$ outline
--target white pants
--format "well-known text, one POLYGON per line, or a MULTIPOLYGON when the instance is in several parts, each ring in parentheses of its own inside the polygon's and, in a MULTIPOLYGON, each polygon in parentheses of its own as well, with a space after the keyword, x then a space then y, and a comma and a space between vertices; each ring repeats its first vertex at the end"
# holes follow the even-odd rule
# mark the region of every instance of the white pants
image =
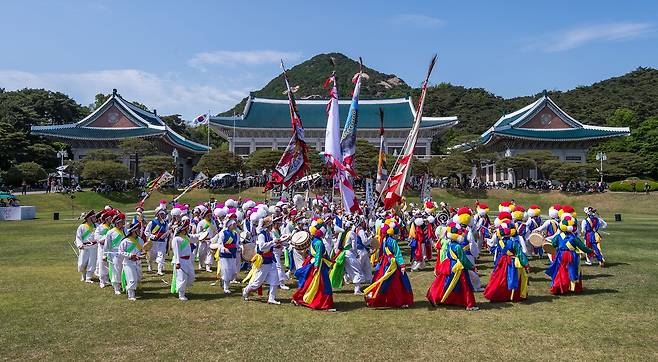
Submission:
POLYGON ((420 261, 415 260, 415 256, 413 256, 414 258, 411 265, 411 270, 416 271, 420 270, 424 268, 425 268, 425 264, 426 254, 425 245, 424 243, 420 243, 416 246, 421 249, 422 256, 420 261))
MULTIPOLYGON (((481 283, 479 275, 474 271, 473 270, 469 270, 469 277, 474 290, 478 290, 481 289, 481 283)), ((467 259, 475 266, 475 260, 474 256, 470 255, 471 254, 466 254, 467 259)))
POLYGON ((276 268, 274 264, 263 264, 256 272, 253 281, 245 287, 245 292, 250 293, 257 290, 259 288, 266 282, 269 284, 269 292, 268 301, 274 301, 276 297, 276 290, 279 285, 279 280, 276 268))
POLYGON ((121 284, 121 275, 123 268, 123 256, 119 255, 115 255, 111 257, 112 263, 112 281, 111 279, 112 284, 116 286, 121 284))
POLYGON ((282 249, 275 249, 273 253, 276 263, 275 267, 277 272, 277 275, 279 280, 279 284, 284 284, 286 280, 288 280, 289 279, 285 272, 283 253, 282 249))
POLYGON ((370 260, 370 253, 366 250, 358 250, 355 254, 356 264, 356 268, 358 268, 358 272, 353 280, 353 284, 363 285, 372 283, 372 266, 370 260))
POLYGON ((224 282, 227 283, 235 279, 237 275, 238 271, 237 263, 236 262, 236 258, 228 258, 220 257, 219 265, 221 273, 221 277, 224 282))
POLYGON ((86 280, 91 280, 95 269, 96 269, 97 257, 97 245, 91 245, 93 246, 84 247, 83 249, 79 249, 78 264, 77 263, 78 272, 85 273, 86 280))
POLYGON ((303 265, 306 257, 306 255, 301 253, 297 250, 291 247, 290 252, 294 261, 295 270, 302 268, 303 265))
POLYGON ((156 261, 158 269, 158 271, 162 271, 164 270, 165 260, 167 252, 167 244, 166 240, 165 242, 156 241, 153 248, 156 250, 156 261))
POLYGON ((176 285, 179 296, 183 296, 187 288, 193 283, 195 279, 195 275, 194 268, 192 260, 180 259, 180 269, 176 269, 176 285))
POLYGON ((141 280, 140 265, 140 261, 135 261, 128 259, 124 259, 123 266, 123 271, 126 277, 126 290, 135 290, 139 281, 141 280))
POLYGON ((355 283, 360 283, 363 278, 360 274, 360 270, 358 261, 357 254, 351 250, 347 250, 345 253, 345 275, 350 282, 355 283))
POLYGON ((198 255, 199 265, 202 266, 213 266, 214 262, 211 250, 210 250, 208 242, 203 241, 205 242, 200 242, 198 248, 198 255))

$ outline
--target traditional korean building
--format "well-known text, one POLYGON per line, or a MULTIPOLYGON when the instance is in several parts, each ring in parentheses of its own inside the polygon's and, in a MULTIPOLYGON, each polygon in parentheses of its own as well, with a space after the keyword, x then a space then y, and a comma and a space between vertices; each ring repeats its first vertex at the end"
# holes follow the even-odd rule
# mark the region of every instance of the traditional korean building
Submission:
MULTIPOLYGON (((586 125, 575 119, 562 110, 544 91, 544 95, 532 103, 512 113, 503 115, 492 127, 482 134, 476 147, 483 147, 488 151, 496 153, 500 157, 510 157, 530 151, 543 150, 552 152, 560 161, 585 163, 589 148, 599 142, 610 138, 630 135, 630 129, 626 127, 606 127, 586 125)), ((473 175, 479 176, 482 181, 506 181, 513 182, 513 171, 496 169, 495 164, 482 164, 479 170, 474 168, 473 175)), ((522 171, 518 177, 536 179, 538 176, 536 168, 522 171)))
MULTIPOLYGON (((230 150, 238 155, 246 156, 260 149, 285 149, 291 137, 291 124, 288 100, 261 98, 249 96, 242 115, 225 117, 211 117, 210 122, 211 128, 229 142, 230 150)), ((364 139, 378 147, 380 138, 379 133, 380 127, 379 108, 384 110, 385 143, 386 153, 393 154, 400 152, 411 129, 416 112, 410 97, 406 98, 359 100, 357 139, 364 139)), ((327 100, 297 100, 298 109, 304 125, 307 145, 323 152, 327 119, 327 100)), ((423 117, 415 153, 420 158, 430 158, 432 137, 439 134, 458 123, 457 117, 423 117)), ((350 100, 339 100, 341 123, 342 128, 349 110, 350 100)))
MULTIPOLYGON (((164 123, 155 110, 148 112, 134 105, 120 96, 115 88, 112 94, 104 104, 83 119, 75 123, 49 126, 32 126, 30 134, 58 140, 70 145, 74 160, 84 159, 88 152, 95 149, 105 149, 118 150, 118 143, 123 140, 133 138, 144 138, 154 141, 160 152, 174 158, 177 166, 176 177, 186 179, 192 177, 192 168, 199 160, 201 156, 209 150, 207 146, 190 141, 175 132, 164 123)), ((135 161, 132 157, 124 157, 123 161, 134 173, 135 161)))

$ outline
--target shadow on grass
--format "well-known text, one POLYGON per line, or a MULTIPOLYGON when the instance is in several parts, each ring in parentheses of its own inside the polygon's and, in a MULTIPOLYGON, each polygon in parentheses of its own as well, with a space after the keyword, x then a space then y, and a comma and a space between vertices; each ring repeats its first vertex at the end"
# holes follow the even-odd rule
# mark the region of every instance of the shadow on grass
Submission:
MULTIPOLYGON (((481 310, 497 310, 502 309, 509 308, 513 307, 515 303, 509 302, 487 302, 483 303, 479 303, 478 306, 481 310)), ((465 307, 460 307, 463 308, 465 307)))
POLYGON ((524 304, 533 305, 531 304, 552 302, 554 299, 558 299, 560 297, 553 295, 539 295, 535 296, 529 295, 526 301, 522 302, 524 304))
POLYGON ((610 268, 618 266, 630 265, 629 263, 621 262, 606 262, 605 264, 605 268, 610 268))
POLYGON ((593 274, 591 275, 583 275, 582 278, 584 280, 588 280, 602 278, 612 277, 614 275, 608 274, 593 274))
POLYGON ((601 288, 599 289, 584 289, 580 294, 585 295, 589 295, 608 294, 614 294, 619 293, 619 291, 615 289, 605 288, 601 288))

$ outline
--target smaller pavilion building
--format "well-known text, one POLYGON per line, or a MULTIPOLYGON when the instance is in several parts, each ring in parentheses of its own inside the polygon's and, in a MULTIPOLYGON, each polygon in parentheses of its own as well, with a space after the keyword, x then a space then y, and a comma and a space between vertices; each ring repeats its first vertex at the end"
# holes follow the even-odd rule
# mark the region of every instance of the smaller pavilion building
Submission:
MULTIPOLYGON (((630 129, 626 127, 603 127, 584 124, 570 116, 557 105, 544 91, 544 95, 532 103, 512 113, 503 115, 494 125, 482 134, 476 147, 483 147, 487 151, 497 154, 500 158, 518 155, 530 151, 543 150, 552 152, 560 161, 584 163, 589 149, 598 142, 615 137, 630 136, 630 129)), ((493 164, 484 164, 478 169, 474 167, 472 177, 476 177, 485 182, 496 182, 500 181, 513 182, 514 174, 511 170, 500 170, 493 164)), ((522 170, 519 177, 535 179, 539 176, 536 169, 522 170)))
MULTIPOLYGON (((153 140, 159 151, 166 155, 171 155, 176 163, 176 175, 179 180, 193 177, 192 167, 198 162, 201 156, 209 150, 207 146, 186 139, 167 126, 158 115, 156 109, 152 112, 146 111, 136 106, 119 95, 115 88, 112 94, 105 103, 86 117, 76 123, 46 126, 31 126, 31 134, 57 140, 69 144, 72 151, 74 160, 83 160, 89 151, 96 149, 109 149, 118 151, 118 143, 123 140, 133 138, 141 138, 153 140)), ((124 157, 123 161, 130 169, 134 173, 136 165, 133 157, 124 157)))

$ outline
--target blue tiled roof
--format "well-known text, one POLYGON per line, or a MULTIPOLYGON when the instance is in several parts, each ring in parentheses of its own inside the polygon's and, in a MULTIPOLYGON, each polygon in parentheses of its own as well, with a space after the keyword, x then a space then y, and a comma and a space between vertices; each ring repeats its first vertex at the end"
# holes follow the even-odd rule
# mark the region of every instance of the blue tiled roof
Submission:
MULTIPOLYGON (((211 122, 217 125, 233 127, 235 120, 235 126, 241 128, 290 128, 291 124, 288 101, 259 98, 249 99, 245 110, 247 114, 243 117, 211 117, 211 122)), ((379 109, 382 108, 384 112, 384 125, 386 129, 405 128, 411 128, 414 117, 410 103, 408 98, 400 98, 396 99, 370 100, 360 100, 358 110, 358 128, 363 129, 380 129, 379 109)), ((326 111, 328 100, 297 100, 297 105, 305 129, 326 129, 327 117, 326 111)), ((453 124, 457 121, 456 117, 424 118, 421 127, 425 128, 453 124)), ((341 127, 344 125, 351 100, 339 100, 341 127)))
POLYGON ((509 114, 503 116, 489 129, 480 136, 480 144, 487 144, 496 137, 507 138, 518 138, 549 141, 574 141, 605 138, 630 135, 630 128, 622 127, 601 127, 586 125, 576 120, 562 110, 545 93, 544 96, 529 105, 509 114), (571 128, 553 129, 543 129, 523 128, 524 124, 545 107, 549 107, 571 128))
POLYGON ((66 126, 33 126, 30 134, 40 136, 73 139, 104 140, 115 140, 127 138, 146 137, 150 136, 163 135, 166 131, 147 128, 133 128, 117 129, 109 128, 87 127, 72 127, 66 126))

